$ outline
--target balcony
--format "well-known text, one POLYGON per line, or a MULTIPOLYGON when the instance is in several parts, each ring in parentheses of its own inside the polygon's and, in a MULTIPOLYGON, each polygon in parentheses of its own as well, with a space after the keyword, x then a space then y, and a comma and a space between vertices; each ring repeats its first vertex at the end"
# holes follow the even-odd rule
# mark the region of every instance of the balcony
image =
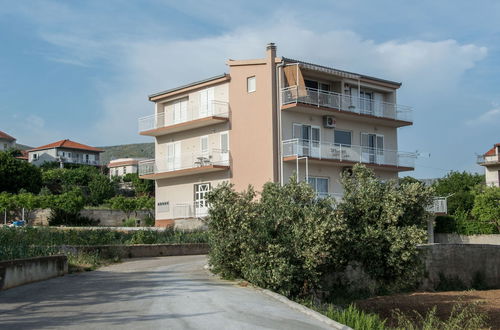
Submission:
POLYGON ((88 160, 79 158, 65 157, 57 157, 60 159, 57 161, 60 161, 65 164, 71 164, 88 165, 99 166, 99 161, 97 160, 88 160))
POLYGON ((311 106, 331 111, 335 111, 339 114, 354 114, 361 117, 389 120, 393 122, 387 125, 402 126, 412 125, 412 115, 413 111, 411 107, 371 99, 315 89, 299 86, 292 86, 281 89, 281 98, 282 110, 299 105, 311 106))
POLYGON ((478 156, 477 157, 477 164, 484 166, 493 165, 500 165, 500 155, 494 155, 488 156, 480 155, 478 156))
POLYGON ((174 111, 162 112, 152 115, 144 117, 139 119, 139 134, 151 136, 156 136, 178 132, 216 124, 225 122, 229 120, 229 107, 227 102, 217 101, 212 101, 207 104, 207 107, 203 109, 199 106, 188 106, 187 109, 180 111, 174 111))
POLYGON ((183 219, 202 218, 208 216, 208 207, 201 207, 195 203, 178 203, 173 205, 173 209, 172 218, 175 219, 183 219))
POLYGON ((383 149, 377 149, 363 146, 334 144, 300 139, 283 140, 282 147, 282 153, 284 161, 288 161, 295 160, 299 157, 307 157, 313 161, 329 161, 340 164, 351 165, 355 163, 362 163, 372 167, 378 167, 392 169, 396 169, 400 171, 414 170, 414 161, 416 157, 416 153, 405 152, 383 149))
POLYGON ((177 157, 166 158, 165 160, 158 160, 152 159, 139 162, 139 176, 144 179, 161 179, 214 172, 225 171, 230 168, 229 154, 229 150, 213 149, 203 153, 184 155, 177 157))

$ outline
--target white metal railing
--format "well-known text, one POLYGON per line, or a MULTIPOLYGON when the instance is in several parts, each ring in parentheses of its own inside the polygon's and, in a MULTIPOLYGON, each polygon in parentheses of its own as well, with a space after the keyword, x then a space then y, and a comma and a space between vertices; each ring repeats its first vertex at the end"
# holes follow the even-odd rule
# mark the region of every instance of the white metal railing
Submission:
POLYGON ((292 86, 281 89, 281 101, 283 105, 294 103, 301 103, 330 108, 356 113, 411 122, 413 111, 411 107, 372 99, 333 92, 320 90, 301 86, 292 86))
POLYGON ((414 167, 414 162, 417 156, 416 153, 396 151, 395 150, 379 149, 354 145, 346 145, 327 143, 316 141, 297 139, 283 140, 282 147, 283 157, 295 156, 300 157, 309 157, 319 159, 326 159, 342 161, 384 165, 389 165, 401 167, 414 167))
POLYGON ((429 212, 436 214, 447 214, 447 198, 445 197, 435 197, 432 204, 426 209, 429 212))
POLYGON ((193 203, 177 203, 179 204, 174 204, 172 217, 175 219, 196 218, 206 217, 208 214, 208 208, 206 207, 198 207, 193 203))
POLYGON ((141 132, 164 127, 182 123, 211 116, 215 116, 227 118, 229 115, 229 107, 227 102, 219 101, 212 101, 207 103, 206 107, 201 107, 200 105, 192 106, 188 103, 186 109, 176 112, 173 108, 166 112, 162 112, 152 115, 140 118, 139 119, 139 132, 141 132))
POLYGON ((76 158, 68 157, 59 157, 62 162, 65 163, 77 164, 90 165, 99 165, 99 161, 97 160, 89 160, 76 158))
POLYGON ((202 167, 212 165, 218 165, 229 166, 229 150, 215 149, 211 149, 206 152, 185 154, 178 157, 173 157, 160 160, 153 159, 141 161, 139 163, 139 175, 144 175, 168 172, 192 168, 202 167))
POLYGON ((343 195, 342 193, 322 192, 316 192, 317 197, 320 198, 325 198, 330 197, 338 202, 342 201, 343 195))
POLYGON ((477 156, 477 164, 493 164, 500 163, 500 155, 492 155, 490 156, 481 155, 477 156))
POLYGON ((485 182, 486 186, 492 187, 496 187, 494 186, 498 187, 500 186, 500 182, 498 181, 487 181, 485 182))

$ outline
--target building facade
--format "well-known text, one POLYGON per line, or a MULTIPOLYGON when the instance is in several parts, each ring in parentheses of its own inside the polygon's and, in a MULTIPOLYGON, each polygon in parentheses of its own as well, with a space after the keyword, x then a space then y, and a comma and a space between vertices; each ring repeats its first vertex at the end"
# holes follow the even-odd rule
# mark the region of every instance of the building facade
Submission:
POLYGON ((130 173, 138 173, 138 162, 146 159, 142 158, 121 158, 119 159, 111 160, 108 165, 109 173, 110 178, 115 177, 122 177, 130 173))
POLYGON ((500 187, 500 143, 496 143, 489 151, 482 155, 478 156, 477 163, 485 168, 485 177, 486 185, 491 186, 500 187))
POLYGON ((297 174, 298 179, 308 181, 319 196, 341 197, 343 191, 339 181, 341 172, 360 162, 373 169, 381 179, 398 178, 398 172, 413 170, 415 154, 398 151, 397 131, 399 127, 412 125, 411 108, 396 104, 399 83, 282 57, 277 57, 275 44, 268 44, 265 59, 228 60, 229 73, 155 94, 148 97, 155 105, 154 115, 139 119, 139 134, 155 137, 155 159, 139 162, 139 173, 142 178, 153 179, 156 183, 156 222, 158 226, 172 225, 181 219, 194 219, 204 217, 208 210, 205 194, 225 180, 241 191, 251 185, 258 190, 268 181, 287 182, 292 175, 297 174))
POLYGON ((59 162, 62 168, 66 164, 74 164, 100 166, 99 157, 103 150, 66 139, 28 150, 28 161, 34 165, 39 166, 47 162, 59 162))
POLYGON ((0 151, 4 151, 15 148, 16 146, 16 139, 8 134, 4 132, 0 131, 0 151))

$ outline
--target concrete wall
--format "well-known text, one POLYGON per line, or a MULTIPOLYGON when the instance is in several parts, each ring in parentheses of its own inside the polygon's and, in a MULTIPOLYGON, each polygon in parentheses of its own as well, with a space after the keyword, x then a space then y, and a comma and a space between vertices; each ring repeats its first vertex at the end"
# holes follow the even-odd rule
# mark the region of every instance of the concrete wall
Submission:
MULTIPOLYGON (((89 209, 85 209, 80 212, 80 215, 98 220, 100 220, 99 225, 102 226, 119 226, 123 225, 123 219, 127 219, 127 216, 124 212, 115 210, 89 209)), ((35 225, 48 225, 48 219, 50 216, 50 209, 41 209, 33 212, 30 218, 30 222, 35 225)), ((150 214, 146 211, 137 211, 137 219, 141 219, 141 225, 144 225, 144 219, 150 214)), ((136 217, 134 213, 132 213, 132 217, 136 217)))
POLYGON ((111 245, 89 246, 65 246, 63 251, 72 252, 84 252, 89 253, 98 251, 103 258, 112 258, 116 257, 125 258, 134 258, 151 257, 170 256, 193 255, 201 255, 208 254, 209 249, 209 245, 205 243, 190 243, 188 244, 155 244, 133 245, 111 245))
POLYGON ((484 276, 485 284, 489 287, 496 288, 500 288, 500 246, 480 244, 430 244, 419 247, 425 254, 423 258, 427 272, 426 277, 423 282, 421 288, 425 290, 433 290, 439 283, 439 273, 443 274, 446 278, 454 278, 458 277, 465 285, 470 286, 475 275, 479 273, 484 276))
POLYGON ((486 235, 466 235, 452 234, 434 233, 434 243, 451 244, 485 244, 500 245, 500 234, 486 235))
POLYGON ((25 259, 20 259, 0 262, 0 290, 2 290, 29 283, 48 279, 66 274, 68 271, 67 256, 49 256, 47 257, 40 257, 25 259))

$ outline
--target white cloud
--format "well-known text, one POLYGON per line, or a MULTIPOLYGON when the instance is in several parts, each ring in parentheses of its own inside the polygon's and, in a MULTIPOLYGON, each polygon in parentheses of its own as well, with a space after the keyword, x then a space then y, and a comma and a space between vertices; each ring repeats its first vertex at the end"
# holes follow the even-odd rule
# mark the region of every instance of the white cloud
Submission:
POLYGON ((495 108, 481 114, 481 115, 476 118, 466 121, 466 124, 470 126, 487 125, 494 125, 498 126, 500 122, 500 108, 495 108))

